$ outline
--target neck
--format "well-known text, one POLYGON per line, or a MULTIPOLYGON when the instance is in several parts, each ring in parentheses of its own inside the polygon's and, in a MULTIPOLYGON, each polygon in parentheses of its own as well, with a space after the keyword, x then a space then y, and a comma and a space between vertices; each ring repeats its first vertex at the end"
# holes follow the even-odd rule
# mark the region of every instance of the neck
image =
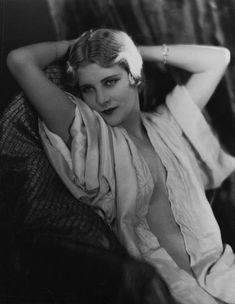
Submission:
POLYGON ((133 113, 133 116, 131 117, 129 117, 128 122, 122 124, 122 127, 124 127, 129 135, 136 138, 141 140, 145 138, 146 136, 146 132, 143 125, 142 124, 140 111, 136 112, 138 113, 133 113))

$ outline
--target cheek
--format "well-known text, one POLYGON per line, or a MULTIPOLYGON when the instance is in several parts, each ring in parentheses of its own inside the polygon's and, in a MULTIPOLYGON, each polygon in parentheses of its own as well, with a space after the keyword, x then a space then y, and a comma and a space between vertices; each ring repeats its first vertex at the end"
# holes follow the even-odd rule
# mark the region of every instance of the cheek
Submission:
POLYGON ((95 109, 96 109, 96 104, 93 97, 88 95, 84 96, 81 95, 81 98, 90 108, 95 109))
POLYGON ((121 102, 127 104, 127 103, 131 106, 136 100, 135 95, 136 97, 136 91, 129 87, 124 89, 120 92, 119 96, 119 100, 120 98, 121 102))

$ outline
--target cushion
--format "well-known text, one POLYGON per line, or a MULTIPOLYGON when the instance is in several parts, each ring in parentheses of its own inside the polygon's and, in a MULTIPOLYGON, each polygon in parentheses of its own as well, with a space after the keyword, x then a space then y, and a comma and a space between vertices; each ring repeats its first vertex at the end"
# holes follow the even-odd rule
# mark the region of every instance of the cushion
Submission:
MULTIPOLYGON (((0 118, 0 238, 1 242, 0 261, 1 280, 0 285, 0 295, 14 294, 16 286, 23 286, 18 282, 23 282, 21 273, 36 272, 31 269, 37 260, 37 265, 44 265, 44 271, 45 267, 41 258, 47 256, 49 252, 59 252, 54 248, 67 248, 66 252, 78 251, 80 263, 76 267, 81 266, 83 262, 82 257, 88 257, 86 263, 94 266, 103 259, 104 253, 113 255, 126 254, 126 252, 103 218, 94 210, 90 206, 83 203, 74 198, 61 181, 50 164, 43 149, 38 132, 38 116, 22 92, 14 98, 0 118), (32 258, 31 262, 28 257, 32 258)), ((48 75, 59 85, 64 86, 61 82, 64 76, 60 68, 53 66, 47 70, 48 75)), ((108 276, 106 275, 105 280, 108 285, 108 276)), ((52 268, 54 269, 58 267, 59 263, 52 268)))

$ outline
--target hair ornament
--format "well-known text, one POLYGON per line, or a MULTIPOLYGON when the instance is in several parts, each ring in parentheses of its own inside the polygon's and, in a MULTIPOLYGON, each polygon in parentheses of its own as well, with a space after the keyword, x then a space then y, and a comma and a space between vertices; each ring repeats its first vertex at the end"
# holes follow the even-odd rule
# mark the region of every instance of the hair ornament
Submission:
POLYGON ((136 78, 141 77, 141 73, 143 62, 142 58, 134 43, 130 37, 125 33, 123 33, 123 39, 122 44, 124 47, 116 58, 114 62, 116 63, 125 60, 129 65, 130 71, 133 77, 136 78))

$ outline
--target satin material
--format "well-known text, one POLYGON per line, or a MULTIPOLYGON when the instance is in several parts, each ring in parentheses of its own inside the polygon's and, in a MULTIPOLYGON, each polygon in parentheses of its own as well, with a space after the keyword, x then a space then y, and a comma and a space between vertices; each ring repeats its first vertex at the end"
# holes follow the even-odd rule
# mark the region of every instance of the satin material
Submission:
POLYGON ((166 185, 173 215, 176 222, 179 226, 185 243, 185 247, 190 259, 190 263, 194 278, 179 268, 164 248, 161 248, 157 239, 150 230, 146 218, 153 188, 153 180, 147 164, 126 132, 123 128, 107 126, 100 115, 92 110, 81 101, 68 94, 69 98, 77 104, 74 122, 71 128, 72 141, 71 152, 59 136, 49 131, 43 122, 39 122, 40 134, 47 154, 52 164, 68 188, 75 197, 85 202, 103 209, 108 221, 131 254, 142 257, 152 263, 167 281, 174 296, 180 303, 189 304, 209 304, 217 303, 216 298, 229 303, 235 303, 235 258, 230 246, 222 244, 219 228, 205 194, 205 189, 217 188, 225 178, 235 169, 235 159, 222 150, 216 137, 213 133, 202 114, 192 100, 185 87, 178 86, 166 97, 166 105, 159 107, 155 113, 142 113, 142 120, 154 149, 158 154, 167 172, 166 185))

